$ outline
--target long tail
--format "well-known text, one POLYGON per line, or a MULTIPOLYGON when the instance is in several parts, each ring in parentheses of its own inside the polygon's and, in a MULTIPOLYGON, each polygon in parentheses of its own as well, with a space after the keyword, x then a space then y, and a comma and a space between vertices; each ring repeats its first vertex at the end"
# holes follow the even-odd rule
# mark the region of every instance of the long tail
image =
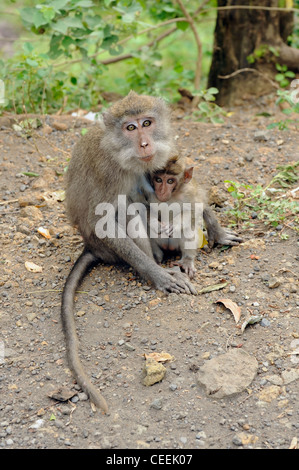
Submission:
POLYGON ((94 255, 88 251, 84 250, 75 263, 66 281, 62 296, 61 316, 66 340, 67 354, 70 368, 72 370, 77 382, 95 405, 100 408, 106 413, 108 409, 107 403, 96 388, 91 382, 85 372, 80 362, 78 351, 78 345, 79 343, 76 331, 74 315, 74 301, 75 293, 81 281, 88 270, 90 268, 98 261, 94 255))

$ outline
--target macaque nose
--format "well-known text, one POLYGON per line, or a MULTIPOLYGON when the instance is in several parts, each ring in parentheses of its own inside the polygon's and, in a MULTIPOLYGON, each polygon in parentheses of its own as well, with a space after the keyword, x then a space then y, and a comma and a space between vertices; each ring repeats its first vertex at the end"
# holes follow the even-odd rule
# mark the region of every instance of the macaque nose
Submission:
POLYGON ((141 142, 141 147, 142 147, 144 148, 148 146, 148 143, 146 142, 141 142))

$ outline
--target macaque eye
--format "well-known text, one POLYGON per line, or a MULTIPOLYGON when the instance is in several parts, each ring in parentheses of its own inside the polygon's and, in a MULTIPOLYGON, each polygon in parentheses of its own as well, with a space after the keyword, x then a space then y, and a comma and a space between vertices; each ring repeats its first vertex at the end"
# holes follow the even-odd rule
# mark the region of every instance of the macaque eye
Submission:
POLYGON ((168 179, 167 182, 167 184, 171 184, 175 183, 175 180, 173 179, 168 179))
POLYGON ((127 126, 127 130, 130 131, 134 131, 132 130, 136 129, 136 126, 134 124, 130 124, 127 126))
POLYGON ((159 177, 155 177, 155 181, 158 183, 162 183, 162 179, 159 177))
POLYGON ((145 120, 143 123, 143 127, 149 127, 151 125, 151 121, 149 120, 145 120))

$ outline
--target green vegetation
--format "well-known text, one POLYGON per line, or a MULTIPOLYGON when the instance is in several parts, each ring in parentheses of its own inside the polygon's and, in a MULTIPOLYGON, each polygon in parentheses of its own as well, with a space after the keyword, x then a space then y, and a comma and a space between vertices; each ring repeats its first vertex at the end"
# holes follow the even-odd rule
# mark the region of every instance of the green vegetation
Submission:
MULTIPOLYGON (((191 29, 177 3, 171 1, 117 0, 43 0, 39 2, 29 0, 15 3, 12 10, 11 2, 6 1, 7 10, 13 12, 20 28, 26 29, 24 37, 15 43, 15 54, 10 59, 0 60, 1 76, 6 85, 6 108, 18 112, 32 112, 51 113, 60 109, 66 111, 79 107, 87 109, 98 107, 100 93, 107 91, 125 94, 131 89, 152 94, 160 94, 172 100, 178 96, 178 88, 186 87, 192 92, 200 91, 194 87, 197 52, 191 29), (130 58, 121 60, 127 53, 130 58)), ((216 12, 204 14, 201 22, 202 60, 202 76, 206 77, 210 66, 213 30, 216 12)), ((199 3, 193 0, 188 3, 188 9, 195 11, 199 3)), ((204 77, 200 82, 204 87, 204 77)), ((216 2, 208 2, 212 5, 216 2)))
MULTIPOLYGON (((217 6, 216 0, 113 0, 3 0, 0 9, 1 16, 15 27, 21 36, 13 44, 14 54, 9 58, 0 55, 0 112, 4 109, 18 113, 46 113, 65 112, 79 108, 98 110, 100 101, 104 106, 103 92, 114 92, 124 95, 132 89, 154 95, 161 95, 172 102, 180 98, 179 89, 186 89, 195 97, 194 118, 215 123, 222 122, 224 111, 214 103, 217 88, 207 88, 207 78, 211 62, 217 6), (2 80, 5 85, 5 99, 3 104, 2 80)), ((298 113, 298 105, 291 98, 293 93, 286 91, 295 75, 283 65, 276 64, 277 72, 275 79, 279 87, 277 104, 288 101, 289 109, 283 112, 290 114, 286 119, 270 125, 287 130, 289 122, 295 122, 292 113, 298 113)), ((279 55, 274 47, 261 45, 248 58, 249 65, 269 56, 272 61, 279 55)), ((287 40, 294 47, 298 46, 298 24, 287 40)), ((292 6, 299 7, 299 0, 294 0, 292 6)), ((281 5, 286 6, 288 2, 282 1, 281 5)))
MULTIPOLYGON (((259 185, 254 186, 250 184, 246 184, 230 181, 224 181, 229 185, 227 189, 235 201, 234 208, 226 212, 231 218, 231 224, 234 226, 245 223, 248 226, 253 226, 252 219, 256 218, 262 221, 267 225, 271 225, 274 227, 283 226, 287 226, 299 232, 299 209, 298 200, 296 200, 296 194, 287 191, 291 186, 298 181, 299 161, 293 165, 279 166, 277 168, 278 172, 266 187, 259 185)), ((287 236, 280 232, 281 239, 287 236)))

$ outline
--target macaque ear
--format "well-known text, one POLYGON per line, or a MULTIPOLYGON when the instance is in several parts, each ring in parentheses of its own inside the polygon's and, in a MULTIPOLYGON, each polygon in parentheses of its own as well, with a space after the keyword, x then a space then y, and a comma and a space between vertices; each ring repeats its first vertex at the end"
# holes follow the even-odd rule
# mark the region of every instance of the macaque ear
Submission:
POLYGON ((188 167, 190 168, 186 168, 184 172, 184 182, 185 184, 189 183, 192 178, 193 172, 194 167, 188 167))
POLYGON ((106 111, 102 113, 102 118, 103 122, 106 127, 114 127, 115 125, 115 118, 108 112, 110 111, 106 111))

